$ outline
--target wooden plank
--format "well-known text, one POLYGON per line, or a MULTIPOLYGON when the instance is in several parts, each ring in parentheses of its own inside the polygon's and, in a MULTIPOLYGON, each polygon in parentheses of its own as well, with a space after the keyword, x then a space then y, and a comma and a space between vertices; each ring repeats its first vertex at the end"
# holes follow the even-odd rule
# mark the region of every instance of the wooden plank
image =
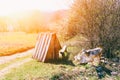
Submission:
POLYGON ((40 42, 41 36, 41 34, 39 34, 37 38, 37 41, 35 47, 35 51, 33 55, 33 58, 36 58, 39 46, 38 48, 38 46, 40 42))
POLYGON ((37 40, 35 48, 35 53, 33 54, 33 58, 39 61, 44 62, 50 59, 58 59, 59 55, 58 53, 61 48, 60 44, 57 38, 55 33, 40 33, 37 40))
POLYGON ((42 46, 41 48, 42 44, 42 42, 44 38, 43 34, 41 32, 41 39, 39 41, 38 49, 36 55, 37 53, 36 59, 39 60, 38 58, 40 54, 39 54, 41 51, 42 46))
POLYGON ((47 45, 48 38, 49 40, 49 35, 47 34, 43 35, 45 36, 43 44, 44 44, 42 48, 40 49, 42 49, 40 54, 41 54, 39 61, 43 61, 43 57, 45 56, 45 50, 47 49, 45 49, 48 44, 47 45))
POLYGON ((46 33, 42 35, 41 45, 39 45, 39 49, 40 47, 38 54, 37 60, 40 61, 42 60, 42 54, 41 54, 43 50, 45 40, 46 36, 46 33))
MULTIPOLYGON (((50 44, 52 37, 51 33, 49 36, 50 36, 48 41, 48 45, 46 47, 45 56, 43 58, 42 62, 44 62, 47 54, 48 52, 49 46, 50 48, 50 44)), ((54 45, 53 44, 53 46, 54 46, 54 45)))

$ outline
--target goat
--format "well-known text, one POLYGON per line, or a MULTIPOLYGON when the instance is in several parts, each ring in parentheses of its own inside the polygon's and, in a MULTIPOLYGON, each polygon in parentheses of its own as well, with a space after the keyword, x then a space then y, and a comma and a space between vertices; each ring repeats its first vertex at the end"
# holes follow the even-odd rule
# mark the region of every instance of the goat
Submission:
POLYGON ((63 47, 59 52, 59 55, 62 55, 62 59, 63 58, 67 57, 65 55, 66 52, 67 54, 67 46, 66 45, 64 46, 63 47))

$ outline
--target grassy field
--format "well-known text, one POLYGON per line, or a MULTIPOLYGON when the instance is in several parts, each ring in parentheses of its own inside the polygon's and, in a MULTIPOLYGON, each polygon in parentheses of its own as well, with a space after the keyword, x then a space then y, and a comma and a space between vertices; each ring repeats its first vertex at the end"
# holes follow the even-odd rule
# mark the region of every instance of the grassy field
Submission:
POLYGON ((22 66, 21 66, 18 68, 12 70, 10 74, 8 74, 3 78, 1 79, 4 80, 37 80, 38 77, 38 80, 44 79, 48 79, 53 78, 51 77, 55 75, 55 74, 63 72, 64 70, 66 70, 64 71, 71 70, 74 66, 67 64, 66 64, 58 63, 60 64, 56 63, 51 63, 53 64, 49 63, 41 63, 34 60, 31 61, 27 63, 22 66))
MULTIPOLYGON (((1 80, 59 80, 57 79, 64 80, 98 80, 97 71, 96 73, 95 68, 88 65, 82 66, 83 65, 75 66, 74 66, 70 63, 72 62, 61 62, 63 61, 59 62, 49 63, 44 63, 38 62, 35 60, 31 60, 33 61, 28 62, 25 64, 17 68, 12 69, 12 71, 0 79, 1 80)), ((113 76, 105 75, 105 78, 101 79, 102 80, 120 80, 120 77, 118 76, 113 76)))
POLYGON ((0 33, 0 56, 10 55, 15 53, 20 52, 33 48, 35 46, 37 34, 29 34, 21 32, 6 32, 4 33, 0 33))
MULTIPOLYGON (((69 60, 62 60, 56 61, 49 63, 44 63, 38 62, 35 60, 33 60, 15 68, 11 69, 10 73, 9 73, 4 76, 0 78, 0 80, 56 80, 60 78, 62 79, 60 80, 98 80, 97 72, 96 72, 95 68, 89 65, 74 65, 73 61, 72 63, 73 57, 83 48, 79 47, 82 45, 77 43, 80 43, 78 42, 84 39, 82 38, 80 38, 80 36, 75 37, 75 38, 65 42, 64 44, 70 45, 69 46, 67 49, 68 52, 70 52, 70 55, 69 60), (78 39, 76 42, 76 38, 78 39), (75 45, 77 44, 78 46, 75 45), (79 40, 78 38, 79 37, 79 40)), ((33 34, 19 33, 1 33, 0 40, 2 41, 0 42, 1 48, 0 46, 1 51, 1 55, 8 55, 12 54, 16 52, 21 52, 21 50, 29 49, 33 47, 34 47, 36 40, 37 34, 33 34)), ((17 62, 22 61, 28 58, 31 58, 32 55, 27 55, 29 56, 24 56, 26 57, 16 59, 11 62, 10 62, 0 65, 0 70, 1 70, 6 67, 12 64, 17 62)), ((120 77, 118 76, 110 76, 106 74, 104 78, 101 80, 120 80, 120 77)))

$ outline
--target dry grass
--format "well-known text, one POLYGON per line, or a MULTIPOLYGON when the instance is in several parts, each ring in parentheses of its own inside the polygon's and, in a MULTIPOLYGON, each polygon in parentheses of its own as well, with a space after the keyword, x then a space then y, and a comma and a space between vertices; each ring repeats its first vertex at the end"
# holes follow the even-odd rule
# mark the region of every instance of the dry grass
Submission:
POLYGON ((29 34, 21 32, 6 32, 4 33, 0 33, 0 56, 10 55, 15 53, 24 51, 34 47, 35 46, 37 34, 29 34))

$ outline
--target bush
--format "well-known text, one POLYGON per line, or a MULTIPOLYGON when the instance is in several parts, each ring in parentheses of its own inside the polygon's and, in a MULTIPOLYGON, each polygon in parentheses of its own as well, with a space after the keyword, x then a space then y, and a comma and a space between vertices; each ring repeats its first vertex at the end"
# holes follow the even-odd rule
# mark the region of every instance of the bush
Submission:
POLYGON ((120 30, 120 0, 75 0, 73 6, 71 8, 71 14, 69 15, 68 26, 67 24, 68 30, 67 30, 69 37, 73 36, 77 34, 81 34, 88 39, 88 41, 87 46, 83 46, 86 48, 94 48, 99 46, 103 47, 104 52, 106 56, 106 57, 111 58, 109 57, 113 57, 117 56, 114 54, 118 49, 120 52, 120 30))

